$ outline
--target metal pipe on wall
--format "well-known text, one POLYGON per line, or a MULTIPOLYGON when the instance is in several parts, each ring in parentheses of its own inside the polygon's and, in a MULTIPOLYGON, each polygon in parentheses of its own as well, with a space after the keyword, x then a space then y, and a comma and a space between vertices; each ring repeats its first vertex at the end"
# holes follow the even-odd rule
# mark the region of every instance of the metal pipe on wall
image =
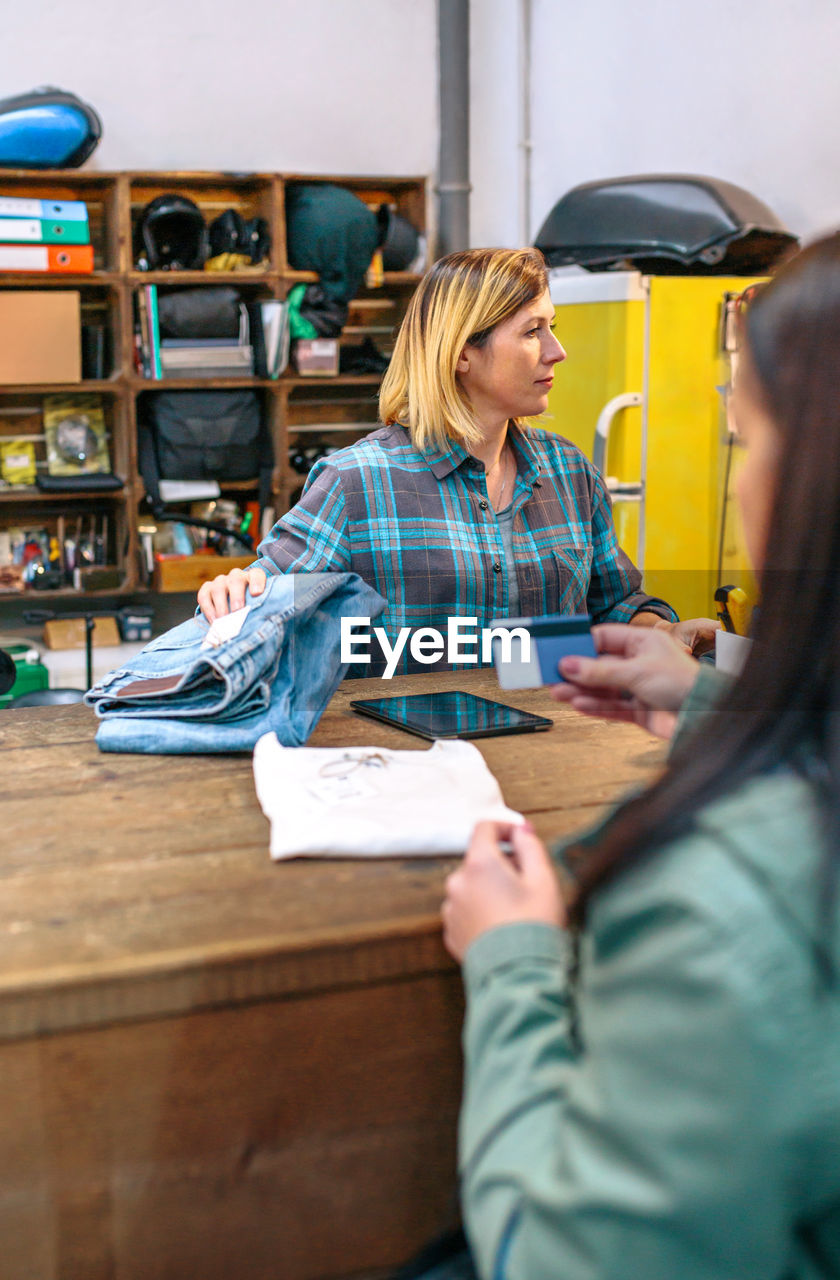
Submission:
POLYGON ((531 76, 532 60, 532 13, 531 0, 520 0, 519 60, 520 92, 520 241, 523 246, 531 243, 531 229, 532 211, 531 207, 532 157, 533 148, 531 106, 532 100, 531 76))
POLYGON ((440 140, 439 149, 437 257, 469 247, 469 199, 471 188, 469 176, 469 0, 438 0, 440 140))

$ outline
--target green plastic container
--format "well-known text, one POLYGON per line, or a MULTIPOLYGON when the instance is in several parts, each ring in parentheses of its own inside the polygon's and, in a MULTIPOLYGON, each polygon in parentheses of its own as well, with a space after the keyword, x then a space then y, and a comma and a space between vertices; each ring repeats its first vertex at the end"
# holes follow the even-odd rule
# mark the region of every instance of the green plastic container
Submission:
POLYGON ((49 674, 46 667, 37 656, 35 661, 27 660, 27 655, 37 655, 37 651, 31 645, 23 644, 3 645, 5 650, 14 660, 17 670, 15 683, 7 694, 0 696, 0 708, 6 707, 16 697, 32 691, 49 688, 49 674))

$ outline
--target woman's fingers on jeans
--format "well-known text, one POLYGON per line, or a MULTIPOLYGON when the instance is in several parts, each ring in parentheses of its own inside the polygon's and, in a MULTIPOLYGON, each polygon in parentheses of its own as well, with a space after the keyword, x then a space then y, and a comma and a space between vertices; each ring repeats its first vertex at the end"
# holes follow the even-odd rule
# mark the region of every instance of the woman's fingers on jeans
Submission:
POLYGON ((246 600, 246 591, 250 591, 252 596, 259 596, 263 591, 267 580, 265 572, 258 568, 244 570, 234 569, 228 576, 229 584, 228 588, 231 611, 244 607, 246 600))
POLYGON ((199 606, 207 621, 211 623, 219 617, 242 608, 245 603, 246 589, 254 596, 262 594, 268 578, 262 569, 254 568, 246 571, 237 568, 225 575, 220 575, 208 582, 204 583, 199 590, 197 598, 199 606))
POLYGON ((227 591, 230 612, 234 612, 244 607, 246 590, 249 584, 248 576, 243 570, 234 569, 227 576, 227 591))
POLYGON ((210 604, 214 612, 214 619, 223 616, 240 606, 244 601, 244 587, 242 591, 242 601, 237 605, 235 588, 231 581, 233 573, 226 575, 218 575, 209 585, 210 604))
POLYGON ((217 616, 212 593, 212 582, 205 582, 199 590, 197 597, 197 601, 202 613, 207 621, 212 624, 217 616))

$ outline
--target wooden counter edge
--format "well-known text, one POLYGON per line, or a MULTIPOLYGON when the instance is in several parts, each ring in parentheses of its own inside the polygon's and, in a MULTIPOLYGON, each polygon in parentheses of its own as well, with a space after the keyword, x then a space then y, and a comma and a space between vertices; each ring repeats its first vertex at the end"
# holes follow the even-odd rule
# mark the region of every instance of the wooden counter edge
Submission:
POLYGON ((303 945, 276 938, 220 943, 217 948, 162 953, 141 961, 135 958, 37 972, 30 983, 18 974, 13 983, 0 981, 0 1042, 41 1034, 170 1016, 221 1006, 273 999, 301 998, 315 993, 399 980, 456 968, 443 947, 438 917, 421 917, 378 929, 375 925, 348 940, 345 929, 303 945))

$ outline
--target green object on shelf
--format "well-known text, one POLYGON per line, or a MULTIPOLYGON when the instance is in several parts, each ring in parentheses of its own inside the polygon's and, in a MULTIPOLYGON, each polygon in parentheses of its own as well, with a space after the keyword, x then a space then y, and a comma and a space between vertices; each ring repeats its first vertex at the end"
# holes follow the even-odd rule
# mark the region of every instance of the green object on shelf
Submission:
POLYGON ((31 645, 23 644, 3 645, 6 652, 13 658, 17 671, 15 683, 7 694, 0 696, 0 708, 6 707, 16 697, 29 692, 49 688, 49 672, 38 656, 35 661, 29 660, 27 656, 37 652, 31 645))
POLYGON ((292 340, 302 339, 311 340, 318 337, 318 332, 308 319, 302 316, 300 309, 306 288, 305 284, 297 284, 288 295, 289 317, 289 325, 290 335, 292 340))

